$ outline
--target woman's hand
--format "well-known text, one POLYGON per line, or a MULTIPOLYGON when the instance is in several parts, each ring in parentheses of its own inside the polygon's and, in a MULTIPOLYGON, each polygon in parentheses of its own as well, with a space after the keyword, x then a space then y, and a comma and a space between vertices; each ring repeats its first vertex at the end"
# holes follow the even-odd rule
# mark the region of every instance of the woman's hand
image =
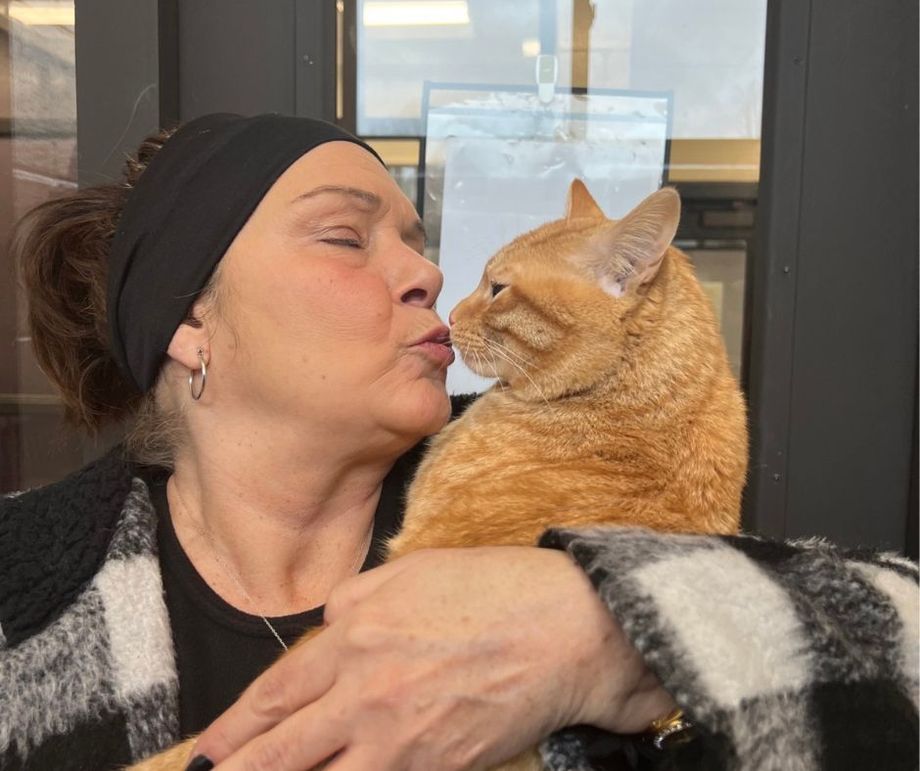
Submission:
POLYGON ((584 722, 620 732, 637 732, 674 706, 591 588, 586 577, 563 552, 525 547, 491 547, 417 552, 345 582, 334 591, 326 607, 326 630, 283 657, 246 690, 239 700, 200 736, 192 756, 203 754, 225 769, 304 771, 335 755, 329 768, 338 771, 406 769, 420 770, 487 768, 518 754, 558 728, 584 722))

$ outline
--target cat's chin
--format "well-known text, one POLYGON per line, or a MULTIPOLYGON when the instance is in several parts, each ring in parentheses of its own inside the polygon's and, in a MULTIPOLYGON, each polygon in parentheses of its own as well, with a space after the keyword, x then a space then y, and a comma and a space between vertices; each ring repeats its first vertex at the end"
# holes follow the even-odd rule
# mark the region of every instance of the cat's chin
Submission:
POLYGON ((478 347, 468 346, 454 338, 453 343, 459 354, 459 358, 466 367, 477 376, 491 380, 502 380, 498 364, 488 352, 478 347))
POLYGON ((467 368, 476 375, 482 378, 495 381, 496 385, 500 384, 506 388, 510 387, 507 381, 500 376, 494 368, 478 366, 461 355, 461 359, 467 368))

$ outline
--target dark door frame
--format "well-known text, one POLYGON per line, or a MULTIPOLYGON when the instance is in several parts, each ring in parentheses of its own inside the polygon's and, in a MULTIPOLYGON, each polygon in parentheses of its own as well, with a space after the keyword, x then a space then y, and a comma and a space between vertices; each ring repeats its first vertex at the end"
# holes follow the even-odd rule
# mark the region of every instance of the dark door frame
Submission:
POLYGON ((759 216, 754 253, 749 364, 752 460, 746 499, 746 526, 774 538, 819 534, 849 545, 883 546, 916 554, 916 465, 918 201, 917 166, 917 4, 911 0, 891 0, 883 11, 860 0, 771 0, 768 6, 759 216))

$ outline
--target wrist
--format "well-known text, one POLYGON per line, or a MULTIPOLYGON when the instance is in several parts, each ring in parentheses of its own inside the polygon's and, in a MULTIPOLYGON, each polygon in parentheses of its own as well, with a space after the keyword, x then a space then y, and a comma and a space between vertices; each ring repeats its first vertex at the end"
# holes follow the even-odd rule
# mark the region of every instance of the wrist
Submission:
POLYGON ((573 679, 576 691, 574 699, 575 712, 569 725, 578 724, 591 725, 609 731, 626 734, 644 732, 655 721, 665 717, 677 707, 673 697, 665 690, 656 676, 646 665, 639 651, 634 647, 613 615, 597 594, 582 570, 570 562, 571 567, 578 575, 579 590, 582 594, 584 614, 579 618, 584 635, 584 644, 580 649, 583 653, 573 661, 576 673, 573 679))
POLYGON ((585 700, 581 722, 615 733, 634 734, 647 731, 653 723, 672 713, 678 707, 673 697, 665 690, 652 672, 646 668, 636 651, 634 660, 632 656, 620 657, 613 667, 601 667, 585 700))

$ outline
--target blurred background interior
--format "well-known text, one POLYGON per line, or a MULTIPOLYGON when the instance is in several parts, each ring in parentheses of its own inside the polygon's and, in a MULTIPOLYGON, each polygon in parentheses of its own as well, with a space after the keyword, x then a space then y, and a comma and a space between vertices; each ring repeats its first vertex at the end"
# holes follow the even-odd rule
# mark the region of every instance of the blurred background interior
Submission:
MULTIPOLYGON (((0 0, 0 365, 0 493, 58 480, 117 440, 117 430, 92 440, 64 425, 57 397, 35 362, 25 322, 26 309, 5 249, 13 222, 31 207, 68 189, 115 179, 125 157, 148 132, 210 111, 275 112, 324 117, 371 141, 427 222, 430 256, 446 273, 443 313, 469 289, 495 245, 560 213, 566 179, 583 175, 610 216, 618 216, 661 183, 678 187, 684 206, 676 244, 690 255, 719 318, 731 362, 751 401, 753 463, 745 513, 747 526, 772 535, 826 534, 838 540, 916 553, 917 233, 917 3, 888 0, 873 10, 857 0, 842 0, 850 14, 827 0, 293 0, 0 0), (897 186, 895 205, 878 195, 897 186)), ((452 388, 483 387, 455 370, 452 388)))

